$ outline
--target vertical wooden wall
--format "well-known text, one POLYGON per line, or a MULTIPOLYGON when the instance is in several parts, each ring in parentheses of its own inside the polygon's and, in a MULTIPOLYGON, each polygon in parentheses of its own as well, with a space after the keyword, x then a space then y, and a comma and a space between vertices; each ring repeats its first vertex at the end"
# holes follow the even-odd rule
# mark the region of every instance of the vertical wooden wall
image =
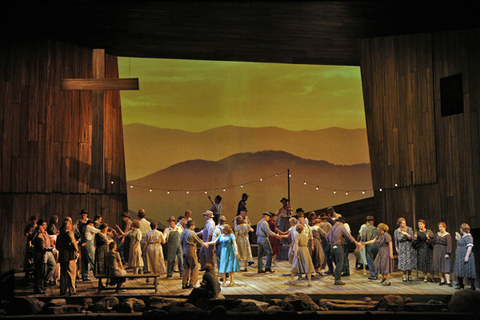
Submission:
POLYGON ((380 219, 395 228, 396 219, 401 216, 407 217, 408 225, 414 225, 413 217, 427 219, 428 227, 436 230, 438 222, 445 221, 450 232, 456 232, 461 223, 466 222, 473 228, 480 228, 480 141, 478 112, 480 108, 480 67, 478 61, 480 54, 480 30, 466 30, 368 39, 361 40, 361 67, 373 183, 377 208, 380 219), (464 113, 446 117, 441 117, 440 78, 461 73, 463 82, 464 113), (393 187, 396 182, 399 188, 393 187))
MULTIPOLYGON (((19 38, 15 39, 5 39, 0 45, 0 264, 1 271, 21 267, 24 249, 23 229, 32 213, 48 220, 52 214, 58 214, 62 221, 64 216, 69 215, 76 220, 81 209, 87 209, 91 215, 102 214, 107 223, 116 224, 119 213, 127 209, 126 184, 122 124, 119 92, 107 92, 105 96, 105 157, 107 186, 105 190, 90 189, 91 117, 91 93, 85 92, 60 90, 60 80, 64 78, 88 78, 92 76, 92 50, 59 42, 40 39, 19 38)), ((118 77, 117 57, 107 56, 106 66, 108 79, 118 77)))

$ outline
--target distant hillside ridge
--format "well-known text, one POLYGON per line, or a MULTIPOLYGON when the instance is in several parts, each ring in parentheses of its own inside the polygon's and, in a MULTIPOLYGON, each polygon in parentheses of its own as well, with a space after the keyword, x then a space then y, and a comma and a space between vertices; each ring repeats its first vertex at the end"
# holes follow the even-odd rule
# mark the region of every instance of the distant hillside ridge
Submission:
POLYGON ((197 133, 174 129, 165 129, 139 124, 124 125, 125 154, 127 169, 127 179, 131 181, 166 168, 172 165, 189 160, 198 159, 217 161, 234 154, 267 150, 284 151, 306 159, 323 160, 335 164, 348 165, 360 163, 369 163, 368 144, 367 140, 366 129, 354 129, 332 128, 317 130, 292 131, 276 127, 251 128, 231 126, 226 126, 212 129, 197 133))
POLYGON ((292 207, 302 207, 307 211, 372 196, 371 187, 371 173, 369 164, 337 165, 324 161, 305 159, 283 151, 263 151, 251 153, 238 153, 216 161, 210 161, 198 159, 185 161, 141 178, 126 182, 136 187, 128 188, 129 209, 144 208, 160 221, 171 215, 179 216, 187 209, 191 209, 199 225, 203 225, 203 218, 201 214, 211 207, 206 195, 214 196, 219 193, 222 197, 223 213, 233 219, 242 193, 248 193, 250 197, 247 203, 250 216, 256 219, 265 211, 276 211, 280 205, 279 199, 287 195, 287 177, 286 170, 290 168, 291 178, 291 187, 292 207), (368 190, 364 195, 361 191, 349 192, 348 196, 339 192, 334 194, 332 189, 345 190, 368 190), (147 188, 153 188, 151 193, 147 188), (304 181, 309 182, 305 186, 304 181))

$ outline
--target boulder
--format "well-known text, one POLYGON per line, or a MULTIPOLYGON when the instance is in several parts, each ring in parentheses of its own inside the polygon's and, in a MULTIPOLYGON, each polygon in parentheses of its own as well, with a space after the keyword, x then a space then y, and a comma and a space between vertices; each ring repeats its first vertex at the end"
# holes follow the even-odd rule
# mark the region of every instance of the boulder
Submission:
POLYGON ((213 308, 212 308, 210 312, 212 320, 213 319, 224 319, 226 316, 227 312, 225 307, 221 305, 218 305, 213 308))
POLYGON ((269 302, 270 305, 278 306, 281 305, 281 304, 283 300, 284 299, 270 299, 269 302))
POLYGON ((149 307, 152 309, 156 309, 167 310, 167 311, 173 307, 180 307, 184 305, 186 303, 187 299, 177 298, 171 298, 152 296, 149 300, 149 307))
POLYGON ((134 298, 127 298, 121 302, 119 308, 119 312, 126 313, 142 312, 145 309, 146 305, 144 301, 140 299, 134 298))
POLYGON ((448 305, 448 310, 451 312, 480 313, 479 305, 480 307, 480 292, 467 289, 463 289, 465 290, 460 290, 455 292, 450 301, 448 305))
POLYGON ((378 303, 378 310, 383 311, 402 311, 404 307, 404 302, 401 296, 397 295, 386 295, 380 299, 378 303))
POLYGON ((292 318, 296 316, 296 314, 293 310, 293 306, 291 311, 284 310, 282 307, 273 305, 275 306, 269 306, 264 312, 264 314, 269 316, 269 318, 274 317, 276 318, 274 319, 283 318, 292 318))
POLYGON ((447 309, 447 304, 443 303, 444 302, 431 300, 425 303, 423 302, 412 302, 406 303, 405 301, 404 307, 404 311, 421 312, 439 312, 446 311, 447 309))
POLYGON ((11 315, 31 315, 40 313, 44 307, 45 303, 33 297, 19 297, 14 300, 9 306, 7 313, 11 315))
POLYGON ((158 309, 154 309, 152 310, 144 311, 142 315, 142 319, 168 319, 169 316, 167 311, 158 309))
POLYGON ((109 312, 117 309, 119 305, 119 301, 117 297, 116 297, 110 296, 112 297, 105 297, 95 303, 94 310, 94 311, 99 312, 109 312))
POLYGON ((259 308, 263 310, 265 310, 269 307, 269 303, 267 302, 260 301, 252 299, 241 299, 242 303, 252 303, 256 305, 259 308))
POLYGON ((94 306, 93 301, 91 298, 83 298, 81 302, 81 305, 84 310, 88 310, 90 308, 94 306))
POLYGON ((49 301, 46 303, 46 307, 60 306, 65 305, 68 303, 65 301, 67 300, 59 298, 61 299, 53 299, 49 301))
POLYGON ((319 306, 327 310, 335 310, 358 311, 371 311, 375 309, 377 304, 371 301, 357 300, 341 300, 321 299, 319 302, 319 306))
POLYGON ((221 306, 225 307, 226 310, 230 310, 238 306, 242 301, 238 299, 220 299, 217 298, 209 300, 208 304, 207 309, 212 309, 216 306, 221 306))
POLYGON ((306 294, 302 293, 294 293, 284 298, 280 305, 284 310, 291 310, 292 306, 294 311, 317 311, 321 308, 306 294))
POLYGON ((205 315, 205 311, 202 309, 194 306, 191 304, 187 303, 182 307, 175 307, 171 308, 169 312, 169 316, 170 318, 174 317, 178 317, 178 319, 196 319, 205 315))
POLYGON ((235 308, 228 310, 227 311, 227 315, 241 315, 245 316, 252 315, 257 315, 262 313, 263 311, 257 304, 255 300, 255 302, 247 301, 241 301, 235 308))
POLYGON ((83 311, 83 306, 81 305, 61 305, 59 306, 51 306, 47 307, 45 312, 48 314, 63 314, 78 313, 82 313, 83 311))

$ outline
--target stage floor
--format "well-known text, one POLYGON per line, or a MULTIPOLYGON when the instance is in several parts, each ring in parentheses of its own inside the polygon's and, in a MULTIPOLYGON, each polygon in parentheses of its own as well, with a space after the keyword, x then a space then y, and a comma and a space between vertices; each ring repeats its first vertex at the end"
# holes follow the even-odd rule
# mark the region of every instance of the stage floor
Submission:
MULTIPOLYGON (((365 275, 362 270, 355 270, 351 268, 351 276, 341 278, 347 284, 343 286, 333 286, 334 279, 333 275, 325 276, 316 275, 312 280, 312 287, 307 287, 308 282, 304 277, 300 281, 296 276, 293 285, 288 284, 290 277, 290 266, 287 261, 277 261, 274 267, 275 273, 257 274, 256 264, 249 268, 247 272, 234 273, 235 286, 231 287, 222 287, 221 293, 226 297, 235 298, 246 297, 264 301, 273 298, 280 298, 296 292, 302 292, 318 299, 322 298, 329 299, 360 299, 364 297, 370 297, 375 300, 386 294, 398 294, 404 296, 415 296, 417 300, 428 300, 433 299, 447 302, 455 291, 453 287, 439 286, 437 277, 436 283, 423 283, 423 274, 419 274, 421 278, 415 278, 416 274, 415 270, 411 273, 415 281, 403 283, 401 272, 393 273, 391 279, 391 286, 382 286, 379 280, 368 280, 368 270, 365 275)), ((159 279, 159 291, 156 295, 176 297, 189 294, 191 290, 181 290, 181 279, 178 273, 174 273, 172 278, 166 279, 164 275, 159 279)), ((34 296, 40 298, 59 297, 59 286, 48 287, 45 294, 33 295, 33 285, 25 286, 23 282, 23 273, 16 273, 15 296, 34 296)), ((79 281, 77 289, 78 294, 76 297, 96 297, 115 294, 112 290, 102 291, 99 295, 96 290, 98 282, 91 273, 89 282, 79 281)), ((129 286, 133 287, 145 285, 145 279, 127 280, 124 286, 127 291, 119 294, 121 296, 148 296, 155 295, 154 290, 140 290, 128 289, 129 286)), ((353 254, 351 254, 350 266, 354 266, 353 254)), ((201 280, 202 271, 198 279, 201 280)))

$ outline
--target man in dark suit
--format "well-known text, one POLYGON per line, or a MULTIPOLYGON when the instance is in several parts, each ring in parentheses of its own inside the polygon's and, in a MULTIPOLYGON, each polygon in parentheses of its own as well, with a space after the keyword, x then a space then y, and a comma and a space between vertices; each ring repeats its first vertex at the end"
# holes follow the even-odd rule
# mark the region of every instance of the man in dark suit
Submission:
POLYGON ((76 278, 76 258, 79 253, 79 249, 75 238, 71 221, 66 220, 62 226, 60 235, 57 238, 57 248, 59 252, 59 262, 61 267, 60 282, 60 295, 65 295, 68 290, 71 296, 76 294, 75 284, 76 278))

